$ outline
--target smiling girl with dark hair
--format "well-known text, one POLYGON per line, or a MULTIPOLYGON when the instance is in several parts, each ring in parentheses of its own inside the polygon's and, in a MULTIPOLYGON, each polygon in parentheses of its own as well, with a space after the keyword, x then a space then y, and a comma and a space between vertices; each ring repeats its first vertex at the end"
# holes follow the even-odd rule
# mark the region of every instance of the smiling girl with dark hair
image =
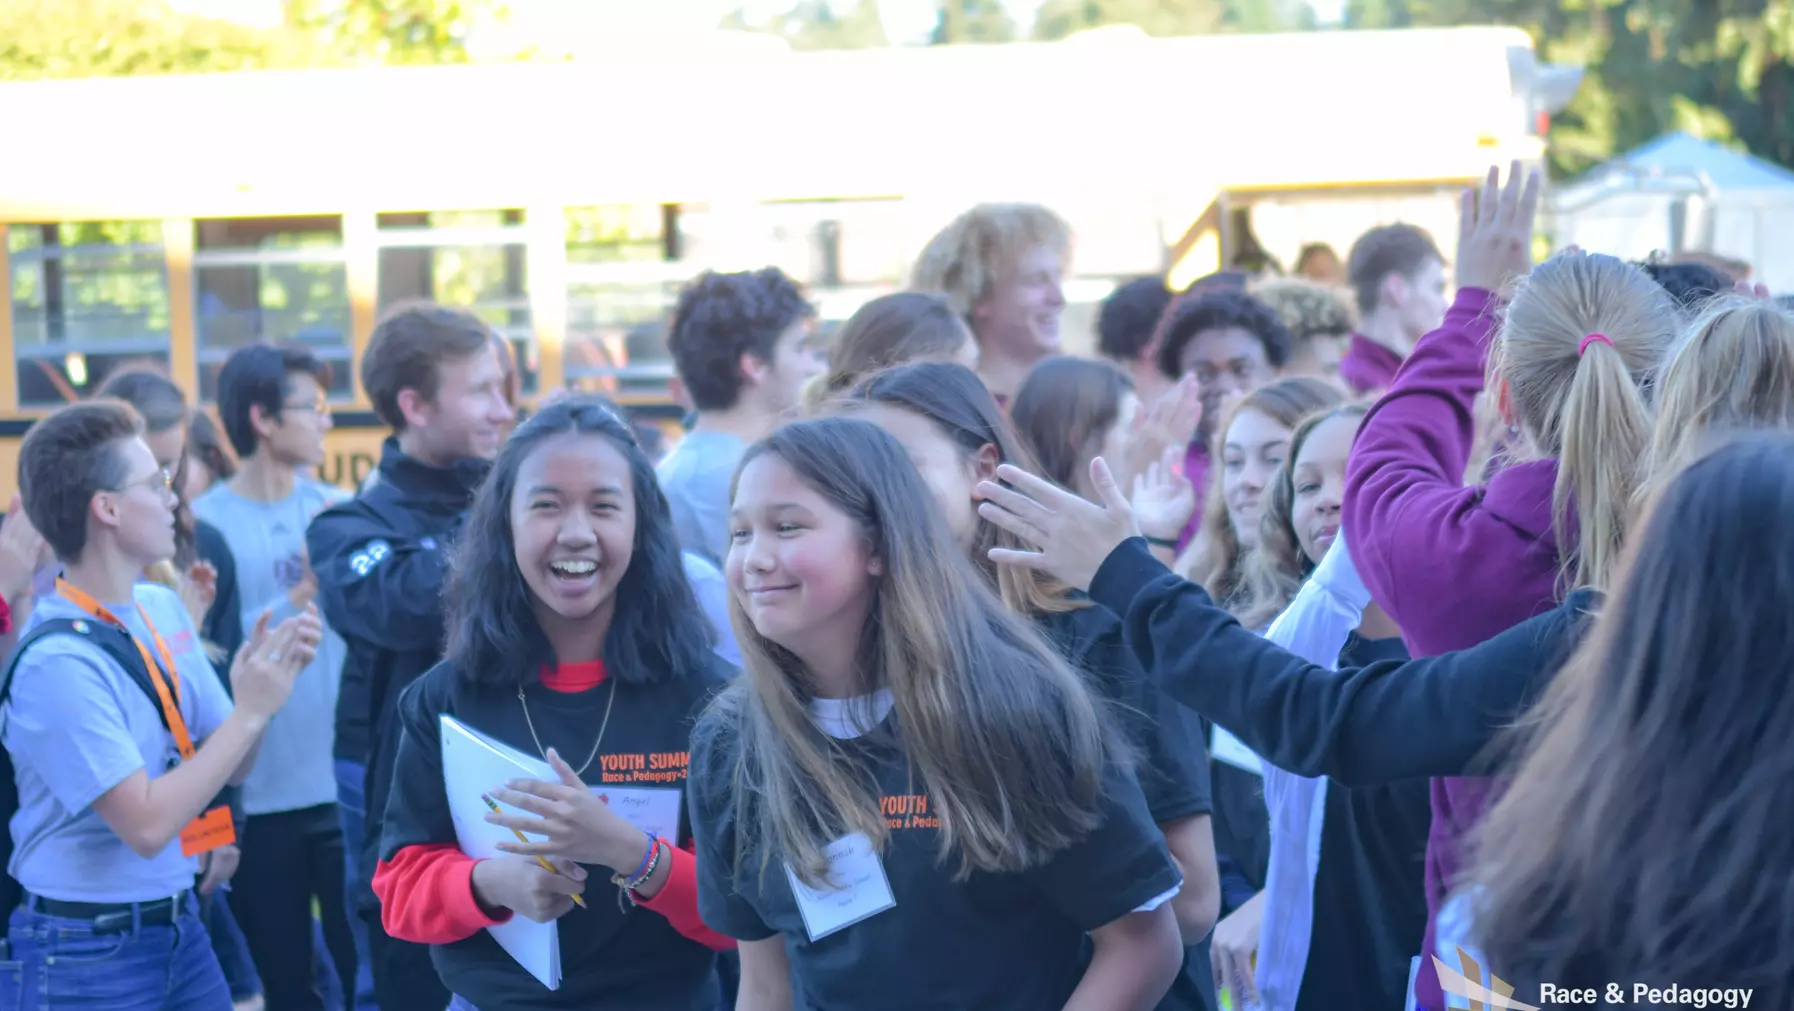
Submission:
POLYGON ((601 403, 576 397, 549 406, 520 426, 504 448, 472 507, 448 590, 449 639, 446 659, 405 691, 398 710, 403 729, 375 881, 390 936, 433 946, 433 961, 461 1007, 671 1009, 684 1011, 715 1006, 714 951, 733 943, 705 929, 697 918, 690 834, 681 789, 691 719, 729 670, 710 653, 712 635, 684 574, 665 499, 627 425, 601 403), (493 814, 488 820, 525 832, 539 841, 504 845, 514 856, 478 862, 460 853, 443 785, 438 718, 445 714, 553 766, 560 782, 514 781, 492 796, 537 818, 493 814), (566 976, 559 991, 546 991, 482 929, 515 915, 559 923, 566 976), (662 823, 635 825, 610 807, 622 796, 666 815, 662 823), (557 871, 545 870, 535 857, 553 857, 557 871))

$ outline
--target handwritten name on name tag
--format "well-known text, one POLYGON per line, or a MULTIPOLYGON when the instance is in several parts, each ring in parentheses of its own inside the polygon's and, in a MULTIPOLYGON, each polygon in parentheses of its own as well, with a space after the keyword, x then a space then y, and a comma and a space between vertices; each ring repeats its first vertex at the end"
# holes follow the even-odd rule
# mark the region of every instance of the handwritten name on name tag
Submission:
POLYGON ((652 833, 675 845, 679 839, 679 822, 682 794, 678 789, 652 788, 624 788, 612 786, 592 786, 588 788, 613 810, 637 828, 652 833))
POLYGON ((831 887, 816 888, 804 883, 787 864, 786 871, 809 937, 813 942, 896 906, 894 896, 878 855, 874 852, 869 839, 859 832, 842 837, 828 846, 826 852, 829 862, 827 879, 831 887))

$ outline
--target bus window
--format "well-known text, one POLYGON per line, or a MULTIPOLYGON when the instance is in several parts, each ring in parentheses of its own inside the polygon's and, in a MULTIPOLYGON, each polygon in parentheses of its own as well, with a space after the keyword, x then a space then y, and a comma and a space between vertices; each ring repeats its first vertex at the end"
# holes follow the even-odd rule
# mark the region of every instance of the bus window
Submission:
POLYGON ((152 221, 95 221, 74 223, 14 224, 7 229, 17 385, 20 406, 53 406, 78 399, 101 385, 113 371, 143 364, 166 370, 170 343, 170 310, 160 222, 152 221))
POLYGON ((194 259, 200 395, 206 402, 215 399, 218 373, 231 352, 261 339, 304 346, 331 368, 330 398, 345 401, 352 394, 351 315, 340 216, 331 216, 201 220, 195 222, 196 239, 194 259))
POLYGON ((566 209, 567 307, 566 379, 577 388, 596 389, 623 398, 664 395, 672 368, 664 337, 664 321, 677 296, 680 285, 690 277, 692 268, 670 260, 678 245, 677 215, 658 205, 576 207, 566 209))
POLYGON ((379 254, 378 302, 381 313, 395 304, 422 299, 470 310, 511 340, 526 395, 538 392, 539 355, 528 300, 525 221, 521 210, 464 212, 384 213, 377 215, 379 254))

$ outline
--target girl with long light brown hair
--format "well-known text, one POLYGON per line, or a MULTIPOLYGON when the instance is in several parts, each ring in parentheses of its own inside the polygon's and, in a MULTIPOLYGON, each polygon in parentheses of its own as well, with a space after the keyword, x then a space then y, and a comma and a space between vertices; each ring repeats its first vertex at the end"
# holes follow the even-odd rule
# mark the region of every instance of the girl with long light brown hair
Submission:
POLYGON ((741 941, 740 1011, 791 1009, 795 989, 809 1008, 1017 1007, 1083 1009, 1151 1009, 1168 988, 1184 955, 1170 901, 1181 881, 1130 771, 1128 748, 1083 679, 1029 623, 1005 607, 959 550, 927 486, 895 440, 865 420, 828 418, 787 425, 748 450, 735 481, 727 573, 745 672, 698 722, 692 745, 690 791, 697 837, 700 909, 706 924, 741 941))
MULTIPOLYGON (((1278 380, 1257 389, 1236 402, 1218 427, 1213 457, 1222 461, 1220 480, 1211 482, 1206 494, 1198 533, 1172 567, 1180 574, 1203 587, 1218 602, 1228 606, 1243 604, 1245 558, 1256 545, 1266 492, 1287 456, 1290 433, 1304 416, 1341 404, 1345 396, 1334 386, 1309 376, 1278 380)), ((1155 530, 1143 530, 1151 538, 1155 530)))
MULTIPOLYGON (((872 375, 852 391, 840 407, 879 426, 900 443, 940 505, 954 539, 1014 613, 1032 621, 1076 668, 1089 674, 1107 698, 1119 704, 1128 735, 1144 752, 1138 772, 1148 808, 1187 880, 1172 904, 1190 956, 1171 990, 1157 1007, 1162 1011, 1190 1011, 1214 1005, 1206 970, 1206 940, 1218 914, 1219 890, 1209 817, 1212 800, 1198 720, 1148 685, 1115 614, 1040 573, 998 569, 988 556, 991 546, 1018 546, 1016 538, 976 517, 974 487, 1004 462, 1031 468, 1034 456, 975 373, 949 363, 915 363, 872 375)), ((1129 381, 1107 363, 1051 358, 1025 380, 1013 406, 1015 417, 1043 421, 1044 405, 1028 403, 1041 395, 1040 370, 1061 363, 1061 370, 1106 382, 1113 391, 1129 381)), ((1086 466, 1075 462, 1093 440, 1085 433, 1069 432, 1049 471, 1086 466)), ((1103 382, 1098 382, 1090 399, 1102 400, 1103 382)))

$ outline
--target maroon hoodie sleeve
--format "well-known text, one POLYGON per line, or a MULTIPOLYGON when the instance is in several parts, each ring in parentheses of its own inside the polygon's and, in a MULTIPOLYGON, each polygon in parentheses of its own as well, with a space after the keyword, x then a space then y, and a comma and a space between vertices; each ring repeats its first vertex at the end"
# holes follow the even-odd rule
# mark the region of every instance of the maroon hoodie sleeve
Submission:
POLYGON ((1465 486, 1464 480, 1475 436, 1474 400, 1485 386, 1486 365, 1499 303, 1491 292, 1475 288, 1460 289, 1440 328, 1422 337, 1385 394, 1364 419, 1349 459, 1342 517, 1357 568, 1374 598, 1407 633, 1451 620, 1467 590, 1477 592, 1476 567, 1490 560, 1503 565, 1521 546, 1505 543, 1522 535, 1482 509, 1483 488, 1465 486))

